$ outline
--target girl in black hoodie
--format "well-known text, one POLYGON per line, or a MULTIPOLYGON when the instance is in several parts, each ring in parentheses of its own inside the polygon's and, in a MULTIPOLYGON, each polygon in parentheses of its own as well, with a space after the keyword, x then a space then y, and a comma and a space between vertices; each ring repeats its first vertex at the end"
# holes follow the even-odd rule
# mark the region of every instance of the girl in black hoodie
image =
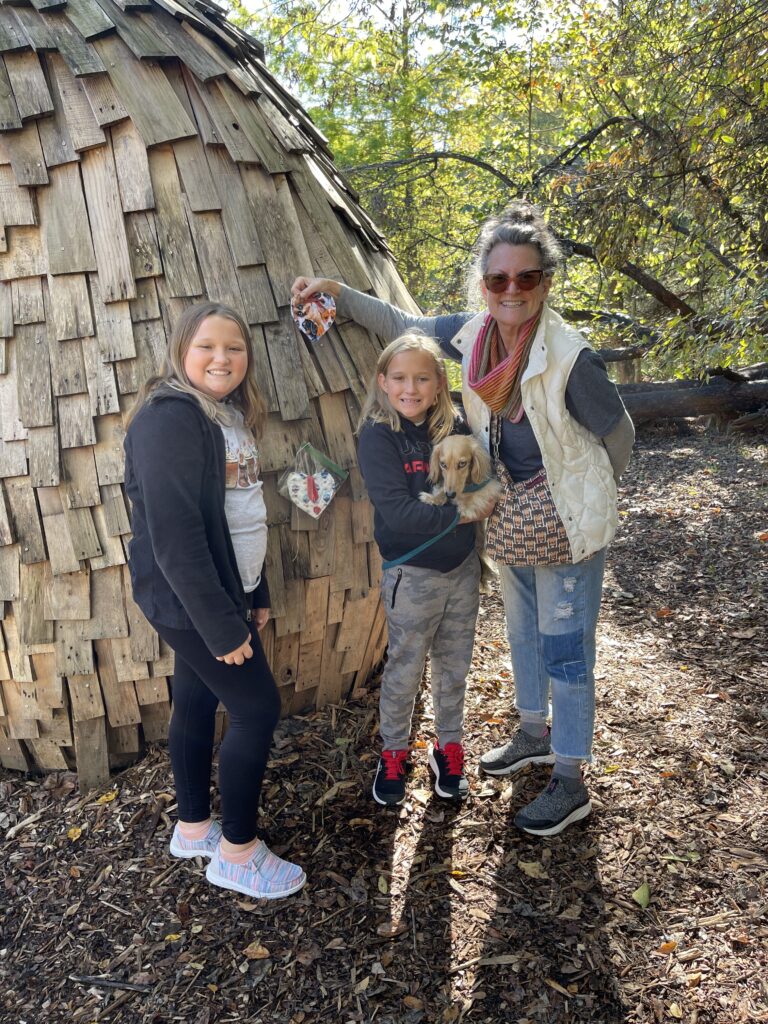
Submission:
POLYGON ((257 385, 247 324, 233 309, 216 303, 201 303, 186 310, 176 323, 161 371, 141 388, 126 434, 126 491, 131 501, 133 534, 129 559, 134 598, 152 625, 176 653, 169 742, 179 813, 169 849, 175 857, 208 857, 207 880, 256 898, 278 898, 299 890, 306 880, 303 869, 274 855, 257 835, 258 801, 272 737, 280 712, 280 697, 258 636, 269 617, 269 594, 263 574, 267 529, 257 447, 267 412, 257 385), (210 816, 210 784, 216 707, 220 701, 229 713, 229 726, 219 752, 219 783, 222 812, 221 825, 210 816), (237 472, 242 463, 250 472, 237 472))

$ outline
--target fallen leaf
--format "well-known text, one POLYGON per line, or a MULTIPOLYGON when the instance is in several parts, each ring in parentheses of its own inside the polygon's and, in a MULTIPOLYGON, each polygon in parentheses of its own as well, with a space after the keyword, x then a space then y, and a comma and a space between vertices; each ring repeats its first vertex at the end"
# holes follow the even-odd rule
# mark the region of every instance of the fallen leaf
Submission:
POLYGON ((672 1003, 669 1007, 669 1014, 673 1017, 677 1019, 681 1019, 683 1015, 682 1009, 680 1007, 677 1003, 672 1003))
POLYGON ((422 1000, 417 997, 410 995, 406 995, 403 999, 403 1003, 410 1009, 419 1010, 423 1010, 424 1004, 422 1000))
POLYGON ((315 806, 320 806, 335 798, 341 791, 357 785, 355 780, 339 781, 332 786, 316 801, 315 806))
POLYGON ((686 983, 687 987, 696 987, 700 984, 702 979, 702 975, 699 971, 686 976, 686 983))
POLYGON ((365 818, 352 818, 349 822, 350 826, 355 827, 368 827, 372 826, 372 820, 365 818))
POLYGON ((117 788, 110 791, 101 795, 96 801, 97 804, 104 804, 109 803, 115 800, 118 794, 117 788))
POLYGON ((583 909, 581 904, 577 902, 570 905, 563 910, 558 916, 559 918, 567 920, 577 920, 581 915, 583 909))
POLYGON ((547 873, 542 864, 538 862, 532 862, 518 861, 517 866, 522 871, 528 876, 533 878, 544 879, 548 878, 547 873))
POLYGON ((402 922, 385 921, 378 925, 376 930, 379 937, 393 938, 406 932, 407 926, 402 922))
POLYGON ((672 953, 677 947, 678 943, 674 940, 670 940, 665 942, 660 945, 656 951, 657 952, 664 955, 672 953))
POLYGON ((383 875, 379 875, 378 878, 377 885, 379 892, 385 895, 388 893, 389 889, 388 883, 386 879, 383 875))
POLYGON ((419 788, 412 791, 412 797, 424 806, 430 801, 432 794, 431 790, 419 788))
POLYGON ((165 936, 164 939, 165 942, 175 942, 181 939, 181 934, 177 933, 172 933, 165 936))
POLYGON ((261 942, 257 939, 252 942, 243 950, 243 954, 250 960, 257 960, 270 958, 271 954, 269 950, 261 944, 261 942))
POLYGON ((546 985, 548 985, 556 991, 569 998, 571 994, 567 989, 552 978, 546 977, 544 980, 546 985))
POLYGON ((371 975, 367 976, 356 985, 354 989, 354 994, 358 995, 366 991, 370 983, 371 975))
POLYGON ((650 900, 650 889, 648 883, 644 882, 632 893, 632 899, 644 909, 648 907, 650 900))
POLYGON ((67 837, 73 842, 80 838, 82 834, 82 829, 76 826, 71 828, 67 832, 67 837))
POLYGON ((655 614, 657 618, 664 618, 672 616, 673 612, 670 608, 666 606, 656 610, 655 614))
POLYGON ((754 628, 747 629, 734 631, 731 635, 733 638, 740 639, 753 639, 757 634, 757 630, 754 628))

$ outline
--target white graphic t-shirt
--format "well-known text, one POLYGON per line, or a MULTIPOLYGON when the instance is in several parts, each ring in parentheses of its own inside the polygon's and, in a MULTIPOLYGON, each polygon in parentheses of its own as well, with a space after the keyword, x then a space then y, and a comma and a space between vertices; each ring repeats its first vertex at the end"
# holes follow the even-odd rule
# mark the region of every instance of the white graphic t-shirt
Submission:
POLYGON ((245 426, 242 412, 230 408, 231 424, 220 424, 225 439, 226 459, 226 477, 225 512, 245 593, 253 591, 260 582, 267 546, 267 515, 260 477, 259 452, 250 430, 245 426))

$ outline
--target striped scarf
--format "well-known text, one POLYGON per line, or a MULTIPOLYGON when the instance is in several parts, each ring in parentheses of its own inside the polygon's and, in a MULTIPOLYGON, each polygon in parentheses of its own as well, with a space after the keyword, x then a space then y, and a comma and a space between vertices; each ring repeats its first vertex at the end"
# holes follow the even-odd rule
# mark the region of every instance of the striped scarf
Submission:
POLYGON ((520 422, 524 414, 521 393, 521 381, 542 313, 541 308, 536 315, 521 325, 515 345, 511 353, 507 353, 494 318, 488 313, 479 331, 472 350, 469 369, 469 386, 498 417, 508 419, 514 423, 520 422))

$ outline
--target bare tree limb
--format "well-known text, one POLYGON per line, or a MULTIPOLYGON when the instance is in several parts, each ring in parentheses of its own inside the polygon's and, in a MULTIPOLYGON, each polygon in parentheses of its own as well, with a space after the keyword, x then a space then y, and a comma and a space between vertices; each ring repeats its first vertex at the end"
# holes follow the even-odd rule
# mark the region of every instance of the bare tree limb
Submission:
POLYGON ((398 159, 342 168, 344 173, 353 173, 426 163, 432 163, 436 165, 439 160, 454 160, 474 165, 496 177, 509 188, 515 191, 519 191, 519 185, 501 171, 486 161, 461 153, 449 151, 434 151, 398 159))

